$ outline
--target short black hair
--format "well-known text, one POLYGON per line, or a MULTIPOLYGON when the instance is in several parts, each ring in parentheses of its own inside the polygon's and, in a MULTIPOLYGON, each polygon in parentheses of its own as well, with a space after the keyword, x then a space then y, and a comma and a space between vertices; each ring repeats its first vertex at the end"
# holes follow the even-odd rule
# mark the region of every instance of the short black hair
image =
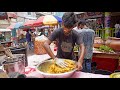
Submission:
POLYGON ((81 25, 86 25, 86 20, 82 19, 83 20, 79 20, 77 24, 78 26, 81 25))
POLYGON ((74 26, 76 23, 76 14, 75 16, 74 12, 68 12, 64 13, 64 14, 62 18, 63 23, 66 28, 70 28, 74 27, 74 26))

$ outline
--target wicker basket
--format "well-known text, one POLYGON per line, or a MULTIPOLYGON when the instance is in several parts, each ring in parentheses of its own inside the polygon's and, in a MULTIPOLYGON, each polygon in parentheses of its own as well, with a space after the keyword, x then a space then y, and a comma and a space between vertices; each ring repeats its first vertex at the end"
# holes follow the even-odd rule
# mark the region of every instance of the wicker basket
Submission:
POLYGON ((47 38, 46 37, 42 39, 38 39, 41 37, 38 38, 38 36, 35 40, 34 45, 34 53, 38 55, 46 54, 47 53, 43 46, 43 45, 47 38))

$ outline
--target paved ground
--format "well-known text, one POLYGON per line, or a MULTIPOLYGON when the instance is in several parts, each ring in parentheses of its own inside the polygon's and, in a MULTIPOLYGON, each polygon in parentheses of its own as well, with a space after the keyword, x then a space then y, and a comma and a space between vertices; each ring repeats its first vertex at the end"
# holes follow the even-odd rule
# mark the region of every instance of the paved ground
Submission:
MULTIPOLYGON (((28 61, 28 66, 35 66, 40 62, 44 60, 49 59, 51 57, 47 54, 39 55, 34 54, 34 50, 27 50, 28 57, 27 55, 28 61)), ((53 51, 53 47, 51 45, 51 48, 54 53, 55 55, 56 53, 57 52, 53 51)))

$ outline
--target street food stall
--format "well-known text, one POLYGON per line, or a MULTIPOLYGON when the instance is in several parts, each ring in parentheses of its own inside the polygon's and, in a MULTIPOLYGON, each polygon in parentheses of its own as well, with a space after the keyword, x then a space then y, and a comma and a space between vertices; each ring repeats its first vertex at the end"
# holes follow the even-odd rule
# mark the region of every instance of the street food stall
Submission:
MULTIPOLYGON (((40 63, 45 62, 47 61, 45 60, 50 60, 51 59, 49 55, 47 54, 43 54, 45 55, 33 55, 29 57, 28 56, 29 62, 29 64, 26 68, 25 66, 25 71, 26 72, 22 73, 23 76, 23 74, 26 75, 27 78, 46 78, 43 76, 45 75, 41 73, 37 70, 37 66, 38 67, 40 63)), ((74 73, 72 70, 72 75, 68 78, 110 78, 110 75, 95 74, 91 73, 87 73, 79 71, 75 71, 74 73)), ((13 72, 13 75, 10 75, 8 74, 9 77, 7 78, 18 78, 17 75, 20 75, 20 73, 18 73, 15 75, 16 72, 13 72)), ((58 74, 55 75, 57 76, 61 75, 63 79, 64 77, 65 79, 64 74, 65 76, 64 72, 62 75, 62 73, 60 74, 56 75, 58 74)), ((54 51, 55 56, 56 55, 56 51, 54 51)), ((56 78, 58 77, 52 76, 55 78, 56 78)), ((2 69, 2 65, 0 68, 1 69, 2 69)), ((69 73, 70 72, 66 73, 69 74, 69 73)), ((50 76, 49 78, 51 78, 50 76)), ((5 70, 4 71, 5 73, 5 70)))

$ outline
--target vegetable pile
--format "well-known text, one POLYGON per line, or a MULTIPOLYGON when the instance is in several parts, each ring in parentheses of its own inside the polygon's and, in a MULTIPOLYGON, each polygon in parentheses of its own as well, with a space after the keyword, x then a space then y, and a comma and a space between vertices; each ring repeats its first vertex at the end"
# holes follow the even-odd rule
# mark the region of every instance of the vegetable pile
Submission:
POLYGON ((104 52, 112 53, 116 53, 112 50, 113 49, 105 45, 101 45, 97 50, 104 52))

